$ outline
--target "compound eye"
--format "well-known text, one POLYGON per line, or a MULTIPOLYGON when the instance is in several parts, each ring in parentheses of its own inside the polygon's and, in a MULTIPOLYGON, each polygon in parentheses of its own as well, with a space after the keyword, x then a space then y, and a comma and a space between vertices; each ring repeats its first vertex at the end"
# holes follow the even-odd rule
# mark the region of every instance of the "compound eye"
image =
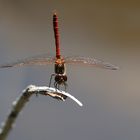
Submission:
POLYGON ((61 80, 61 76, 57 75, 55 77, 55 81, 57 82, 61 80))

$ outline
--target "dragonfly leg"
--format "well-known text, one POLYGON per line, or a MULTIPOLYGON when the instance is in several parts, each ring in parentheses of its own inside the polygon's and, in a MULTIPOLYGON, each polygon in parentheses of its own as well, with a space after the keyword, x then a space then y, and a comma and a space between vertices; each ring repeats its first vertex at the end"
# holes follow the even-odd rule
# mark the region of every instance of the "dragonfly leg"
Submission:
MULTIPOLYGON (((60 84, 59 84, 56 82, 54 82, 54 87, 59 90, 60 88, 60 84)), ((67 89, 68 86, 66 82, 64 82, 62 86, 64 86, 64 90, 66 93, 67 89)))
POLYGON ((66 92, 68 85, 65 81, 64 84, 65 92, 66 92))
POLYGON ((52 77, 56 75, 55 74, 51 74, 50 80, 49 83, 49 88, 51 85, 52 77))
POLYGON ((54 87, 56 90, 56 92, 58 88, 58 91, 60 87, 58 83, 55 81, 54 83, 54 87))
POLYGON ((57 82, 57 88, 59 91, 60 86, 57 82))

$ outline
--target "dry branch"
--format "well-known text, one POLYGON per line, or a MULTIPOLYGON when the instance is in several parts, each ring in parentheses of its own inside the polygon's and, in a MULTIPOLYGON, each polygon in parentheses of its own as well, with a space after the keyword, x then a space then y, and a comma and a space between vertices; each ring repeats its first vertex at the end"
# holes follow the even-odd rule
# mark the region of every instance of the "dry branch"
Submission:
POLYGON ((49 87, 39 87, 32 85, 28 86, 25 90, 24 89, 21 95, 13 102, 11 111, 10 113, 7 117, 5 121, 5 122, 2 123, 2 128, 0 130, 0 140, 5 140, 7 137, 15 121, 22 109, 29 100, 30 96, 34 94, 38 95, 39 94, 47 96, 48 95, 53 98, 60 100, 65 101, 67 97, 70 97, 72 99, 81 106, 82 106, 82 103, 79 101, 74 97, 68 93, 67 93, 63 91, 57 90, 53 88, 49 87))

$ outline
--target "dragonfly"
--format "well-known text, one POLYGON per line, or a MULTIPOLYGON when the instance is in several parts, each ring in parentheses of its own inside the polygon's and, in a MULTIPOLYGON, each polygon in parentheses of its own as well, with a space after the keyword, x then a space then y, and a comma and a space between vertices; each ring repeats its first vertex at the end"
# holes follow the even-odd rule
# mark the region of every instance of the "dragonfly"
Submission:
POLYGON ((53 83, 54 88, 58 89, 61 87, 59 86, 64 86, 64 87, 66 91, 67 84, 67 80, 68 80, 66 72, 66 64, 82 64, 86 66, 100 67, 101 68, 112 70, 117 70, 118 68, 118 67, 107 62, 102 61, 94 58, 78 56, 62 56, 60 52, 60 39, 58 23, 58 16, 56 12, 54 12, 53 15, 53 28, 54 32, 55 46, 56 49, 55 54, 57 55, 53 56, 45 55, 36 57, 28 58, 23 60, 19 60, 19 61, 7 64, 0 65, 0 68, 18 67, 22 66, 35 65, 43 65, 54 64, 54 73, 51 74, 49 83, 49 87, 51 86, 52 82, 52 78, 54 78, 54 83, 53 83))

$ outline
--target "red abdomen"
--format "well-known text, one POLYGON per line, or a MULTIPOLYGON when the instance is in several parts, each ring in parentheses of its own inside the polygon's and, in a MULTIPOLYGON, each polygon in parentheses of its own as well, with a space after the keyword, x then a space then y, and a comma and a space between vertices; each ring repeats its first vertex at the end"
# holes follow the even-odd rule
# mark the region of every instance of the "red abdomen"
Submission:
POLYGON ((56 51, 56 58, 60 58, 60 47, 59 44, 60 46, 59 35, 58 22, 58 18, 56 14, 57 13, 54 13, 53 17, 53 21, 54 35, 55 39, 56 51))

